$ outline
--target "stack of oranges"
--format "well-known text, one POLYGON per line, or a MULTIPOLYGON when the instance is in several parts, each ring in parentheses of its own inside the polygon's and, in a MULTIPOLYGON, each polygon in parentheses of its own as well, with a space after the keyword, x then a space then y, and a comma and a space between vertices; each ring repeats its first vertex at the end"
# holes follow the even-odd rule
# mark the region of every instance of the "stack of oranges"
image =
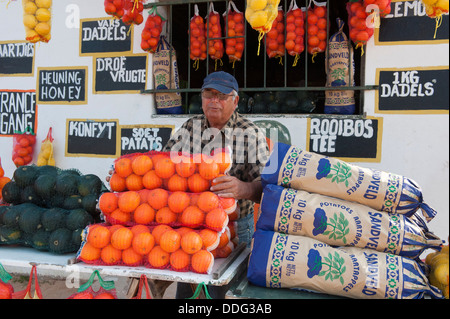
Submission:
POLYGON ((218 13, 212 10, 209 15, 207 20, 208 26, 207 25, 208 33, 208 37, 213 39, 208 41, 208 53, 211 58, 216 61, 222 58, 224 53, 224 47, 222 39, 220 39, 222 35, 222 31, 220 23, 220 17, 218 13))
POLYGON ((244 34, 245 30, 244 19, 244 14, 237 10, 234 6, 235 10, 229 10, 227 15, 225 19, 226 33, 227 38, 225 40, 226 48, 226 52, 228 56, 230 63, 233 63, 233 67, 236 61, 240 61, 242 57, 244 49, 244 34))
POLYGON ((157 152, 139 153, 129 156, 124 156, 116 160, 114 164, 114 171, 110 179, 110 187, 112 191, 119 192, 130 190, 137 191, 144 189, 164 188, 170 191, 182 191, 196 193, 209 190, 214 179, 228 171, 231 165, 231 159, 229 153, 225 151, 219 151, 211 156, 201 154, 193 156, 181 156, 163 152, 157 152))
POLYGON ((272 24, 272 28, 270 30, 266 35, 266 51, 269 58, 281 57, 284 56, 285 48, 285 43, 284 28, 285 30, 284 21, 284 14, 282 10, 278 10, 277 16, 276 17, 272 24))
POLYGON ((301 9, 295 4, 286 14, 286 40, 285 47, 288 54, 295 57, 295 61, 293 66, 295 66, 300 54, 304 51, 304 32, 305 34, 304 25, 304 15, 301 9))
POLYGON ((156 51, 162 29, 163 18, 156 12, 148 16, 146 21, 145 26, 141 34, 141 48, 145 51, 152 53, 156 51))
POLYGON ((12 159, 14 163, 17 167, 29 164, 32 161, 34 149, 34 146, 36 142, 36 136, 31 133, 28 132, 24 133, 18 133, 13 135, 13 148, 12 159))
POLYGON ((191 18, 189 31, 190 39, 190 59, 195 61, 194 68, 196 63, 198 67, 199 60, 205 60, 207 55, 206 44, 206 35, 204 19, 198 14, 198 8, 196 4, 195 6, 196 12, 192 18, 191 18))
POLYGON ((210 250, 217 248, 221 240, 219 234, 208 229, 196 230, 185 227, 176 229, 166 225, 161 225, 154 227, 139 225, 131 227, 125 227, 120 225, 110 226, 97 224, 88 226, 85 232, 83 243, 77 255, 78 259, 90 264, 138 266, 160 269, 169 269, 177 271, 193 271, 197 273, 210 273, 214 262, 214 257, 210 250))
POLYGON ((106 265, 119 264, 130 266, 144 265, 153 268, 168 268, 179 271, 191 270, 200 273, 209 273, 215 257, 220 258, 227 257, 235 247, 236 228, 235 221, 239 210, 235 199, 221 197, 208 190, 215 178, 229 171, 231 164, 231 157, 227 149, 221 149, 208 156, 201 154, 187 155, 155 151, 125 155, 117 159, 114 164, 114 171, 110 180, 111 192, 105 192, 100 196, 98 206, 110 226, 99 224, 90 227, 78 254, 80 259, 86 262, 106 265), (138 237, 148 237, 140 246, 136 243, 138 237), (95 242, 97 237, 103 237, 101 245, 95 242), (164 237, 158 231, 168 231, 164 237), (143 232, 147 235, 139 235, 135 232, 143 232))
POLYGON ((369 27, 367 23, 367 18, 369 14, 363 4, 363 0, 360 0, 356 2, 351 2, 347 3, 347 10, 349 17, 348 23, 349 25, 349 36, 351 40, 355 43, 357 48, 364 46, 368 41, 373 34, 374 29, 369 27))
POLYGON ((174 226, 185 226, 195 228, 202 226, 218 231, 223 231, 229 221, 228 213, 234 212, 236 204, 235 200, 223 199, 217 195, 209 191, 198 193, 189 193, 181 191, 170 192, 162 188, 157 188, 152 190, 131 191, 127 191, 119 193, 113 193, 107 192, 102 194, 99 200, 99 207, 108 222, 112 224, 117 224, 130 226, 138 224, 149 225, 164 224, 174 226))
POLYGON ((308 47, 308 52, 313 55, 313 58, 319 53, 326 51, 327 35, 327 11, 326 6, 319 5, 315 5, 314 8, 309 8, 307 14, 307 23, 308 47))

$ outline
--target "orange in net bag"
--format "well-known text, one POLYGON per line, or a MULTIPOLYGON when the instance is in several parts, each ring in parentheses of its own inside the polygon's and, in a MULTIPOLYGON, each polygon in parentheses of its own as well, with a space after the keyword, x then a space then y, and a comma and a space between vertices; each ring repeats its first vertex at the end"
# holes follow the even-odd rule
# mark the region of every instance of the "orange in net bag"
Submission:
POLYGON ((257 55, 259 55, 260 47, 260 43, 263 38, 265 34, 271 30, 273 21, 275 20, 278 14, 278 7, 280 0, 247 0, 246 6, 245 17, 247 21, 251 26, 255 30, 259 32, 258 41, 259 43, 258 48, 257 55))
POLYGON ((158 13, 156 5, 149 12, 149 14, 146 20, 144 28, 141 34, 141 48, 145 51, 147 51, 151 53, 155 53, 156 51, 162 30, 163 22, 166 20, 158 13))
POLYGON ((143 17, 142 12, 144 8, 142 0, 124 0, 124 10, 125 10, 124 14, 122 18, 123 23, 128 24, 133 24, 140 25, 143 21, 143 17))
POLYGON ((312 54, 312 60, 314 63, 314 59, 318 53, 325 52, 327 43, 327 11, 326 2, 317 2, 313 0, 309 4, 314 3, 314 8, 309 7, 307 13, 307 27, 308 45, 307 49, 310 54, 312 54))
POLYGON ((223 56, 224 52, 224 47, 222 39, 221 40, 222 34, 222 29, 220 23, 220 15, 214 10, 214 6, 212 2, 210 4, 210 12, 207 18, 207 29, 209 41, 208 42, 208 53, 211 58, 215 61, 215 70, 217 70, 217 64, 223 65, 222 60, 221 60, 223 56))
POLYGON ((125 7, 125 0, 105 0, 104 2, 104 6, 105 12, 109 15, 110 15, 119 19, 121 19, 125 12, 124 5, 125 7))
POLYGON ((114 281, 105 281, 101 276, 99 270, 94 270, 90 277, 88 281, 79 287, 78 291, 67 298, 69 299, 117 299, 117 296, 114 281), (92 287, 94 283, 95 277, 97 277, 100 287, 96 292, 92 287))
POLYGON ((36 141, 36 136, 32 130, 31 127, 27 127, 23 132, 19 131, 15 131, 13 137, 13 146, 12 159, 14 163, 17 167, 29 164, 32 160, 34 152, 34 148, 36 141))
POLYGON ((282 58, 285 53, 285 43, 284 28, 285 30, 284 21, 284 15, 283 10, 279 6, 277 15, 274 21, 273 21, 271 30, 266 34, 266 51, 269 58, 280 58, 280 64, 282 64, 282 58))
POLYGON ((245 23, 244 14, 238 10, 236 6, 233 1, 229 1, 229 4, 226 12, 222 13, 225 20, 226 36, 225 42, 226 50, 230 63, 232 63, 234 69, 235 61, 241 61, 245 45, 245 40, 244 36, 245 28, 245 23))
POLYGON ((165 225, 150 227, 140 225, 129 227, 119 225, 111 226, 104 224, 95 224, 87 227, 82 231, 83 242, 77 254, 78 259, 88 264, 99 265, 125 265, 131 267, 142 266, 157 269, 168 269, 176 271, 193 271, 199 273, 209 273, 214 263, 214 258, 210 251, 216 248, 220 234, 207 229, 200 229, 196 230, 185 227, 175 228, 165 225))
POLYGON ((48 42, 51 38, 51 12, 52 0, 22 0, 23 10, 23 23, 25 28, 26 36, 26 40, 33 43, 40 41, 44 42, 48 42))
POLYGON ((194 7, 194 15, 190 21, 189 33, 190 37, 190 59, 194 61, 193 67, 197 70, 199 67, 199 61, 206 59, 206 35, 204 19, 199 15, 199 10, 197 4, 194 7))
POLYGON ((304 27, 304 12, 299 8, 294 0, 292 0, 288 11, 286 14, 286 38, 285 47, 288 54, 295 57, 293 65, 294 67, 297 65, 300 55, 304 50, 305 46, 304 41, 305 28, 304 27))
POLYGON ((363 0, 358 0, 360 1, 348 2, 347 5, 348 18, 349 32, 349 36, 352 41, 356 44, 356 49, 361 48, 361 55, 363 55, 363 46, 365 46, 374 33, 374 29, 368 25, 367 20, 369 16, 369 12, 366 12, 366 8, 363 4, 363 0))

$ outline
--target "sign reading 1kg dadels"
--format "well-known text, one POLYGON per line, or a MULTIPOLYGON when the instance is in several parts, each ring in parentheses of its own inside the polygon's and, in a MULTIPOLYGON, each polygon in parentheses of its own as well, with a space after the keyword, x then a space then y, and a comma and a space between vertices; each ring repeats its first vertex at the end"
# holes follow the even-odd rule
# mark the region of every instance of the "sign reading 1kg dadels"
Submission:
POLYGON ((379 113, 386 112, 401 112, 405 113, 412 112, 431 113, 448 112, 449 108, 449 92, 448 88, 449 78, 449 69, 448 66, 438 67, 396 69, 377 69, 377 80, 379 87, 376 103, 376 109, 379 113))

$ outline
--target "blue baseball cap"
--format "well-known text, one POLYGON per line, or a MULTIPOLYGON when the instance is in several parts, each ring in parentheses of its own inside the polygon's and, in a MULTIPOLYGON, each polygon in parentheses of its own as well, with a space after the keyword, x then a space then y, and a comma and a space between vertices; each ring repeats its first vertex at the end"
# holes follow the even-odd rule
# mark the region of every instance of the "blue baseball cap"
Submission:
POLYGON ((209 89, 214 89, 222 93, 227 94, 231 93, 234 89, 237 93, 239 88, 237 81, 231 74, 223 71, 218 71, 212 73, 205 77, 203 84, 202 89, 211 88, 209 89))

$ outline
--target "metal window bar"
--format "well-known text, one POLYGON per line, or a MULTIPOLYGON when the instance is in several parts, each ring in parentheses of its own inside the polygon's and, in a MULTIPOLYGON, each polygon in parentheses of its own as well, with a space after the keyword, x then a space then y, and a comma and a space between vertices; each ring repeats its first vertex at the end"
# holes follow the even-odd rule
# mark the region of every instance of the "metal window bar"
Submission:
MULTIPOLYGON (((243 92, 292 91, 306 91, 351 90, 356 91, 377 90, 379 85, 368 85, 350 86, 353 81, 353 72, 349 72, 350 82, 349 86, 334 87, 320 86, 308 86, 308 59, 311 58, 307 51, 308 43, 307 21, 308 17, 308 9, 313 0, 306 0, 304 44, 304 65, 305 69, 304 76, 304 86, 292 87, 287 86, 287 76, 288 72, 287 67, 287 52, 283 55, 284 76, 283 86, 267 87, 267 71, 266 36, 261 44, 264 50, 259 54, 264 54, 263 83, 263 87, 247 87, 247 49, 244 49, 242 60, 244 64, 243 72, 244 84, 239 90, 243 92)), ((188 12, 189 20, 192 16, 192 5, 203 3, 220 2, 226 2, 226 8, 228 8, 230 0, 165 0, 163 1, 144 4, 144 9, 149 9, 155 6, 163 6, 168 8, 168 19, 166 27, 166 32, 169 28, 169 43, 172 43, 172 34, 173 30, 172 26, 174 6, 181 5, 188 5, 188 12)), ((191 88, 190 36, 187 45, 188 50, 187 59, 188 68, 187 69, 187 88, 173 89, 151 89, 141 90, 141 94, 149 94, 171 92, 185 93, 185 100, 188 105, 188 93, 200 93, 201 88, 191 88)), ((330 36, 329 25, 330 27, 330 0, 319 0, 316 2, 326 2, 327 11, 327 38, 326 53, 328 52, 328 48, 330 36)), ((210 38, 207 29, 206 34, 207 55, 206 58, 206 74, 209 74, 209 56, 208 51, 209 41, 211 40, 242 37, 229 37, 225 36, 216 38, 210 38)), ((286 14, 290 0, 281 0, 280 3, 284 2, 283 9, 286 14)), ((244 47, 247 48, 247 26, 244 29, 244 47)), ((225 19, 225 30, 228 30, 228 12, 226 12, 225 19)), ((363 100, 362 95, 360 99, 360 115, 364 114, 362 105, 363 100)), ((348 47, 352 49, 352 43, 348 36, 348 47)), ((210 12, 210 8, 207 4, 207 18, 210 12)), ((352 56, 349 54, 349 65, 353 65, 351 62, 352 56)), ((361 70, 365 61, 361 58, 361 70)), ((286 24, 285 22, 284 34, 286 40, 286 24)), ((364 82, 364 78, 361 74, 360 82, 364 82)), ((328 68, 329 60, 327 56, 326 60, 328 68)), ((243 10, 245 20, 245 7, 243 10)), ((206 22, 206 28, 210 27, 206 22)))

